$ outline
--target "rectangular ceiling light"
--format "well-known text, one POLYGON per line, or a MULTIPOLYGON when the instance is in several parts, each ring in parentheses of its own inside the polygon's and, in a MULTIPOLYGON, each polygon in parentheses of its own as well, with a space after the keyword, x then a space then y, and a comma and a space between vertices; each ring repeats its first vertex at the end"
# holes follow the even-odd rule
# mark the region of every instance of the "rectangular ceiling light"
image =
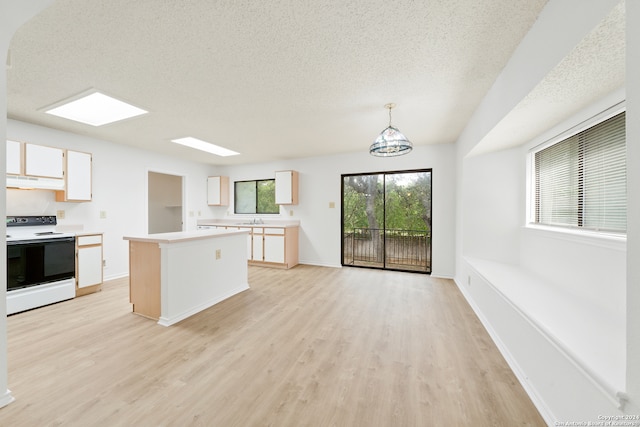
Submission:
POLYGON ((94 126, 99 126, 148 113, 147 111, 131 105, 96 91, 95 92, 75 100, 45 111, 46 113, 94 126))
POLYGON ((200 140, 196 138, 190 137, 181 138, 172 140, 172 142, 196 149, 214 154, 220 156, 226 157, 240 154, 240 153, 200 140))

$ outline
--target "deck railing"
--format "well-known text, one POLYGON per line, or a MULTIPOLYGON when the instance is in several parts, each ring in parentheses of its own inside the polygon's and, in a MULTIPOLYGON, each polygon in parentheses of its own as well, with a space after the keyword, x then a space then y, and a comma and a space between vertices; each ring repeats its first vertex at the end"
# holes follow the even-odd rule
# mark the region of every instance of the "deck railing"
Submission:
POLYGON ((344 234, 343 249, 343 264, 348 265, 365 266, 405 270, 430 272, 431 266, 430 234, 428 231, 412 230, 357 228, 344 234))

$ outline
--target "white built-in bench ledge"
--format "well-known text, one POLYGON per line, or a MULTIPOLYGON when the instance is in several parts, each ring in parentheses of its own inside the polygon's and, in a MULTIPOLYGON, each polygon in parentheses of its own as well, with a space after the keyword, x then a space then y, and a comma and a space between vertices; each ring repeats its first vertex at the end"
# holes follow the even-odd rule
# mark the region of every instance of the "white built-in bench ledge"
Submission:
MULTIPOLYGON (((509 302, 518 312, 532 323, 595 381, 599 384, 608 395, 619 399, 625 386, 626 347, 625 308, 620 306, 620 311, 615 312, 600 306, 553 283, 549 283, 532 272, 515 265, 469 257, 464 257, 468 264, 491 286, 509 302)), ((467 283, 461 286, 474 286, 467 283)))

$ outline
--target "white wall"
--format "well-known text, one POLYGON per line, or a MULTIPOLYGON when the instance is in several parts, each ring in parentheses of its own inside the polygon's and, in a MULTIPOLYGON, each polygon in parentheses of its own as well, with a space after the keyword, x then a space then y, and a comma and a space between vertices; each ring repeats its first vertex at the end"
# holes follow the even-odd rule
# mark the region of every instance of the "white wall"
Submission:
MULTIPOLYGON (((0 407, 4 406, 11 402, 13 398, 8 388, 7 373, 7 357, 6 302, 6 293, 7 283, 6 279, 7 271, 6 259, 7 255, 6 250, 6 238, 2 239, 0 250, 0 298, 0 407)), ((0 15, 4 18, 1 22, 0 29, 0 59, 6 58, 9 43, 15 29, 6 25, 4 20, 14 15, 7 13, 7 2, 3 1, 0 5, 0 15)), ((6 68, 0 65, 0 141, 6 141, 6 68)), ((3 149, 0 149, 0 175, 6 175, 6 145, 3 145, 3 149)), ((0 204, 0 215, 6 216, 5 204, 0 204)), ((0 197, 5 198, 5 189, 0 190, 0 197)), ((6 225, 2 225, 2 235, 5 235, 6 225)))
POLYGON ((524 201, 524 175, 522 171, 523 164, 519 148, 512 149, 463 159, 464 172, 462 186, 465 190, 464 205, 462 209, 463 249, 464 255, 509 263, 517 263, 520 240, 519 228, 523 225, 524 207, 520 201, 524 201))
POLYGON ((627 240, 627 350, 626 356, 627 364, 627 391, 629 399, 627 412, 633 414, 640 414, 640 356, 640 261, 640 212, 640 142, 640 85, 640 30, 640 1, 627 1, 626 5, 627 29, 627 120, 627 151, 628 166, 627 173, 627 183, 628 205, 627 218, 633 219, 628 223, 627 240))
MULTIPOLYGON (((6 139, 6 73, 5 62, 11 39, 14 33, 22 24, 52 3, 54 0, 36 0, 28 2, 18 2, 10 0, 0 0, 0 140, 4 146, 6 139)), ((4 406, 13 400, 11 393, 8 389, 7 360, 6 311, 6 264, 6 239, 2 238, 0 242, 0 363, 0 407, 4 406)), ((3 147, 0 151, 0 176, 4 176, 6 172, 6 151, 3 147)), ((0 216, 6 216, 5 204, 0 204, 0 216)), ((4 185, 0 191, 0 199, 5 197, 4 185)), ((3 223, 1 231, 5 231, 6 225, 3 223)))
POLYGON ((291 160, 269 163, 230 167, 222 171, 229 175, 231 190, 229 208, 217 207, 215 218, 221 219, 233 213, 233 181, 274 178, 274 171, 291 169, 299 171, 299 204, 294 206, 281 207, 280 219, 292 219, 300 221, 300 263, 328 266, 339 266, 341 260, 340 231, 341 223, 341 174, 419 169, 432 168, 432 183, 433 229, 432 242, 433 262, 432 275, 442 277, 452 277, 454 272, 455 221, 452 214, 455 208, 455 167, 454 160, 455 146, 448 144, 416 147, 410 154, 395 158, 379 158, 369 155, 365 143, 362 152, 350 154, 291 160), (335 208, 329 208, 329 202, 335 202, 335 208), (293 216, 288 215, 293 210, 293 216))
POLYGON ((10 214, 20 215, 55 214, 59 210, 65 210, 65 219, 59 220, 59 225, 66 226, 82 225, 86 231, 104 231, 104 257, 106 261, 105 280, 128 275, 128 254, 127 243, 122 240, 123 235, 147 234, 147 183, 149 171, 184 176, 186 224, 185 229, 195 229, 199 211, 203 217, 211 216, 213 212, 206 204, 206 181, 213 168, 208 165, 178 160, 174 158, 84 136, 72 134, 13 120, 7 120, 7 138, 15 140, 93 153, 93 198, 91 202, 75 203, 55 202, 53 192, 22 190, 11 190, 7 196, 7 208, 10 214), (106 214, 106 218, 101 218, 102 211, 106 214), (20 212, 12 211, 19 208, 20 212))

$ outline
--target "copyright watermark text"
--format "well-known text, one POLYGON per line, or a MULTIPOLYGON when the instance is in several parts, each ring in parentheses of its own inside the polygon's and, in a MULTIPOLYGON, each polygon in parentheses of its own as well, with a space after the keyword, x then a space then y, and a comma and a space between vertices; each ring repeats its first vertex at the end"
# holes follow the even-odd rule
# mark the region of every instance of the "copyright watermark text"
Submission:
POLYGON ((589 421, 559 421, 555 422, 554 426, 561 427, 577 426, 594 427, 598 426, 609 427, 617 426, 634 427, 640 427, 640 415, 610 415, 612 416, 598 415, 597 420, 589 421))

